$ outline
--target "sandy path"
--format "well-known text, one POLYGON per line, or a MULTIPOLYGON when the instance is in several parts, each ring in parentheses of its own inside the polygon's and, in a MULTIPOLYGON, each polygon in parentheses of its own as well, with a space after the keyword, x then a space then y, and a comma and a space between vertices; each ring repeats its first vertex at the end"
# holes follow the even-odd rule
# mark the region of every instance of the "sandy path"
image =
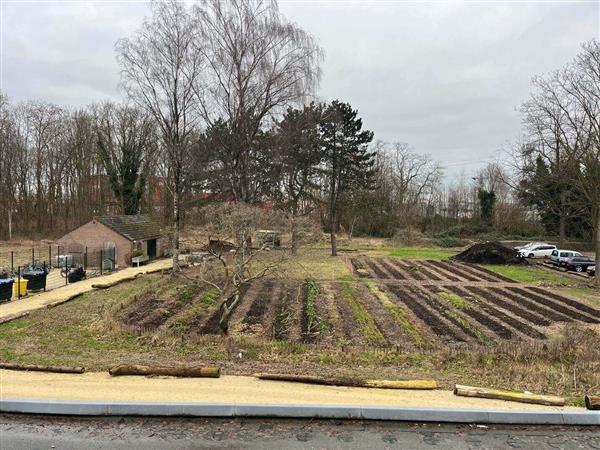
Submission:
POLYGON ((23 298, 5 303, 0 305, 0 319, 30 311, 42 308, 55 303, 59 303, 72 295, 80 293, 84 293, 92 290, 92 284, 107 283, 125 278, 141 273, 171 267, 172 261, 169 257, 165 259, 161 259, 138 268, 134 267, 130 267, 105 276, 92 278, 58 288, 48 292, 43 292, 36 294, 30 294, 23 298))
POLYGON ((484 399, 457 397, 450 391, 410 391, 322 386, 261 380, 245 376, 223 376, 218 379, 181 379, 166 377, 155 378, 137 377, 112 377, 107 373, 89 373, 74 375, 0 370, 0 399, 50 399, 54 400, 158 402, 187 403, 197 402, 218 403, 324 404, 349 404, 356 405, 451 408, 470 408, 540 410, 583 410, 575 407, 560 408, 484 399))

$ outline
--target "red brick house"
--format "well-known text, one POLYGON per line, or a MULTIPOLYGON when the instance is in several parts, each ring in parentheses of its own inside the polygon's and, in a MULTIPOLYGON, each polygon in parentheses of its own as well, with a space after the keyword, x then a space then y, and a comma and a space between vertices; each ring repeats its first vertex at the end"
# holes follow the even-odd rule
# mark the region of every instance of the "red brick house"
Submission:
POLYGON ((98 217, 70 232, 58 240, 58 244, 66 247, 81 246, 90 249, 106 249, 115 248, 117 267, 126 267, 131 265, 131 254, 135 252, 142 255, 147 255, 150 260, 162 256, 165 250, 167 241, 160 227, 150 216, 143 215, 106 216, 98 217))

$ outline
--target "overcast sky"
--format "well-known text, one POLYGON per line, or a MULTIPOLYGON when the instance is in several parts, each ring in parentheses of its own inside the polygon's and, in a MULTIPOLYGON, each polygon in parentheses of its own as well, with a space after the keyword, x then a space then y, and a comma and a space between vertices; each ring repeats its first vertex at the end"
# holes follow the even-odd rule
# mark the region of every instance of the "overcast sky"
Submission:
MULTIPOLYGON (((559 68, 576 54, 581 43, 599 36, 599 3, 595 0, 578 2, 393 2, 307 1, 279 2, 283 13, 315 36, 326 53, 319 96, 324 100, 340 99, 349 102, 360 111, 365 127, 374 131, 376 139, 407 142, 418 152, 428 153, 441 162, 451 179, 464 171, 467 175, 498 155, 501 149, 518 139, 520 131, 519 105, 528 95, 531 77, 559 68)), ((1 64, 2 90, 14 101, 40 99, 66 106, 81 106, 97 101, 120 98, 118 69, 114 55, 114 43, 120 37, 132 34, 148 11, 148 3, 130 2, 16 2, 1 0, 2 43, 1 64)))

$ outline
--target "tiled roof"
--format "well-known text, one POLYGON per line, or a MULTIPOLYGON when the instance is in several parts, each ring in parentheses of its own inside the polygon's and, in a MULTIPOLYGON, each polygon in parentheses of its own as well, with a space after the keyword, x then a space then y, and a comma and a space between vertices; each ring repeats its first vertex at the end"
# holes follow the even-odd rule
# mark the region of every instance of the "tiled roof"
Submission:
POLYGON ((150 239, 160 237, 162 234, 160 225, 147 215, 123 215, 121 216, 106 216, 96 217, 95 220, 110 228, 131 241, 150 239))

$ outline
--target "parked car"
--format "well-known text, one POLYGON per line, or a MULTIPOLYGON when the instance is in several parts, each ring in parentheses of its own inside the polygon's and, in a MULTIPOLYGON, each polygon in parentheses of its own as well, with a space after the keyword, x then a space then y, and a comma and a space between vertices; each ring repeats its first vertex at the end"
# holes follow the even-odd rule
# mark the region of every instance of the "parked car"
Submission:
POLYGON ((587 271, 588 275, 593 276, 595 276, 596 271, 596 267, 595 265, 593 266, 588 267, 587 271))
POLYGON ((531 242, 522 246, 518 246, 514 247, 514 250, 522 250, 528 248, 544 245, 548 245, 547 243, 541 242, 531 242))
POLYGON ((595 260, 596 259, 584 256, 579 257, 573 257, 566 260, 565 266, 568 270, 572 270, 578 272, 582 272, 586 271, 590 267, 595 266, 595 260))
POLYGON ((551 263, 559 267, 563 266, 567 259, 573 257, 584 256, 580 253, 575 251, 569 250, 557 250, 552 251, 550 258, 551 263))
POLYGON ((518 252, 521 257, 534 258, 545 258, 550 257, 553 251, 558 249, 555 245, 544 244, 523 249, 518 252))

